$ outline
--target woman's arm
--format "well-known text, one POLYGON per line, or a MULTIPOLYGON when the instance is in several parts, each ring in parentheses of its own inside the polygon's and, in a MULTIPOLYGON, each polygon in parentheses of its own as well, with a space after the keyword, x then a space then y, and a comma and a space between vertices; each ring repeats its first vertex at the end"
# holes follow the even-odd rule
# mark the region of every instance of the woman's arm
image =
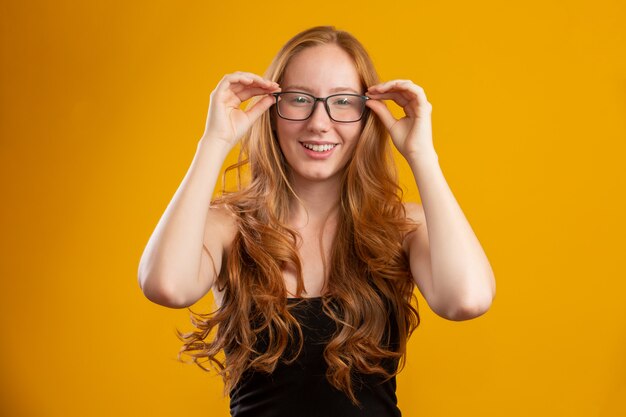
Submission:
POLYGON ((407 216, 419 223, 418 229, 407 235, 404 243, 405 251, 409 255, 411 271, 417 286, 433 311, 442 317, 451 320, 468 320, 484 314, 489 308, 495 295, 495 278, 489 262, 480 244, 450 190, 437 162, 418 162, 412 167, 420 192, 423 205, 417 204, 407 204, 407 216))
POLYGON ((205 131, 198 145, 195 157, 187 173, 152 234, 140 260, 138 272, 139 285, 147 298, 156 303, 173 308, 183 308, 192 305, 210 290, 221 268, 222 255, 235 234, 234 222, 224 209, 211 207, 211 198, 222 165, 228 153, 259 116, 271 106, 274 100, 269 94, 279 89, 276 83, 263 79, 256 74, 238 72, 224 77, 212 93, 205 131), (242 102, 254 96, 264 96, 245 112, 239 108, 242 102))
POLYGON ((139 284, 145 296, 155 303, 172 308, 182 308, 190 306, 208 292, 221 268, 222 255, 229 229, 223 226, 225 215, 222 210, 210 207, 212 193, 227 150, 217 147, 215 143, 201 139, 191 166, 160 219, 145 248, 139 264, 138 275, 139 284), (207 250, 202 250, 204 242, 207 250))
POLYGON ((372 99, 367 104, 381 119, 389 131, 396 147, 407 160, 412 170, 423 204, 407 205, 407 216, 420 224, 417 230, 407 235, 404 246, 410 260, 411 272, 419 289, 433 311, 442 317, 452 320, 467 320, 484 314, 489 308, 495 295, 495 278, 489 262, 478 240, 444 178, 432 141, 431 113, 432 107, 426 98, 423 89, 407 80, 396 80, 370 87, 367 94, 372 99), (396 120, 381 99, 391 99, 403 107, 406 117, 396 120))

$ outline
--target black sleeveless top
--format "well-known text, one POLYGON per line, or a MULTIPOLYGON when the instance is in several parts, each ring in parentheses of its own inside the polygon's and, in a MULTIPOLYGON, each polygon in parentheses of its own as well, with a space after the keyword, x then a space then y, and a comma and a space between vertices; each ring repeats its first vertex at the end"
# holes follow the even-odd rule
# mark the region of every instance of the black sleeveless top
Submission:
MULTIPOLYGON (((286 366, 280 359, 274 372, 269 374, 248 369, 239 382, 230 392, 230 412, 232 417, 347 417, 355 416, 364 417, 398 417, 402 414, 397 405, 395 376, 385 382, 382 375, 353 373, 353 392, 361 404, 360 408, 353 404, 345 393, 332 386, 325 377, 327 365, 323 356, 324 348, 336 330, 334 321, 322 311, 322 297, 312 297, 293 307, 291 312, 301 325, 304 341, 302 350, 296 361, 286 366)), ((397 344, 397 332, 395 317, 390 313, 391 342, 397 344)), ((389 360, 381 364, 386 370, 392 372, 397 369, 397 360, 389 360)), ((291 304, 301 299, 288 298, 287 302, 291 304)), ((256 348, 264 348, 257 343, 256 348)))

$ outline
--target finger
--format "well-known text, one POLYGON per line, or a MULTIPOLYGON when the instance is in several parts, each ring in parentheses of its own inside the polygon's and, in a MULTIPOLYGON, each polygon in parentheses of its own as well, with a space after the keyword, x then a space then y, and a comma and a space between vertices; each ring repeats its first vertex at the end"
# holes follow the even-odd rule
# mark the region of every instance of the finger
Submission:
POLYGON ((410 100, 415 97, 417 104, 421 109, 428 110, 433 107, 427 98, 423 88, 409 80, 395 80, 377 85, 372 87, 371 92, 369 89, 367 95, 380 94, 386 92, 404 92, 407 99, 410 100))
POLYGON ((379 83, 368 87, 367 92, 374 92, 372 91, 376 90, 381 87, 384 83, 379 83))
POLYGON ((238 73, 228 74, 224 76, 216 88, 216 92, 223 93, 229 90, 237 92, 247 87, 252 86, 263 88, 273 88, 278 87, 277 83, 273 81, 265 79, 255 74, 251 73, 237 72, 238 73))
POLYGON ((232 90, 237 92, 242 90, 246 88, 253 87, 269 89, 277 88, 279 84, 270 80, 250 78, 243 76, 230 80, 228 87, 232 90))
POLYGON ((373 89, 367 91, 366 95, 380 94, 393 93, 401 93, 409 100, 417 96, 418 91, 417 90, 419 87, 409 82, 400 82, 383 86, 373 89))
POLYGON ((378 100, 372 99, 366 101, 366 106, 370 108, 379 118, 388 131, 391 128, 397 121, 390 111, 387 107, 385 103, 378 100))
POLYGON ((246 110, 246 114, 247 114, 251 123, 257 119, 274 104, 275 100, 273 96, 269 95, 262 98, 248 109, 246 110))
POLYGON ((263 95, 268 94, 275 92, 280 91, 280 88, 276 87, 268 87, 266 88, 262 86, 261 87, 247 88, 235 93, 241 102, 243 102, 255 96, 263 95))
POLYGON ((402 107, 406 106, 411 100, 411 99, 415 99, 415 96, 411 97, 407 97, 403 92, 389 92, 387 93, 380 93, 376 94, 368 93, 367 96, 374 99, 381 100, 392 100, 402 107))
POLYGON ((211 96, 212 98, 223 102, 232 107, 237 107, 243 102, 257 95, 263 95, 280 90, 277 83, 270 80, 264 79, 254 74, 248 73, 226 74, 211 96))
POLYGON ((223 79, 229 82, 237 82, 240 80, 251 80, 256 81, 259 83, 276 83, 272 81, 264 78, 256 74, 249 72, 243 72, 239 71, 234 73, 225 75, 223 79))
POLYGON ((404 92, 388 92, 390 93, 378 94, 369 94, 368 96, 374 99, 383 100, 392 100, 402 108, 406 116, 413 118, 418 116, 419 112, 419 106, 418 102, 417 97, 411 94, 404 92))
POLYGON ((396 79, 398 80, 393 80, 378 84, 369 88, 367 92, 383 92, 387 91, 392 88, 399 86, 406 86, 411 84, 415 85, 409 80, 404 80, 396 79))
POLYGON ((424 98, 425 96, 423 89, 415 84, 409 80, 396 80, 377 86, 373 87, 367 91, 367 95, 390 93, 394 92, 399 93, 408 101, 415 99, 420 99, 420 94, 422 94, 424 98))

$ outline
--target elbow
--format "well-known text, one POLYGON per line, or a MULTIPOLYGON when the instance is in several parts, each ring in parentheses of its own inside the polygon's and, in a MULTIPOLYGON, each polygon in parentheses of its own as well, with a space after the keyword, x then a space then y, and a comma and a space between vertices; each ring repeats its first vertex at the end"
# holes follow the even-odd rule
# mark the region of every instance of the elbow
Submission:
POLYGON ((163 279, 166 275, 161 271, 157 271, 146 262, 145 263, 143 257, 139 265, 137 273, 138 283, 143 295, 152 302, 165 307, 178 309, 185 308, 191 305, 186 298, 182 296, 181 289, 173 287, 172 280, 163 279))
POLYGON ((495 290, 490 292, 470 297, 469 296, 455 302, 450 302, 434 310, 436 314, 448 320, 455 321, 461 321, 470 320, 482 316, 490 309, 495 297, 495 290))
POLYGON ((464 321, 473 319, 479 317, 483 315, 490 309, 491 305, 491 300, 487 301, 479 302, 472 302, 464 303, 456 305, 444 312, 441 316, 449 320, 454 321, 464 321))
POLYGON ((138 278, 140 288, 146 298, 152 302, 165 307, 177 309, 187 308, 191 304, 185 300, 182 300, 176 292, 169 289, 158 279, 153 279, 154 277, 147 278, 140 276, 138 278))

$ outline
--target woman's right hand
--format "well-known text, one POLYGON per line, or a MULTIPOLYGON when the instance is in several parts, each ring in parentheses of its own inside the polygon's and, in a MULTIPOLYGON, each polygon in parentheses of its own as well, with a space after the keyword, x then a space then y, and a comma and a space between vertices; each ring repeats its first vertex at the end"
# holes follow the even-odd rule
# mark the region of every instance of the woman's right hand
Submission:
POLYGON ((280 91, 278 84, 272 81, 264 79, 256 74, 245 72, 236 72, 224 76, 210 95, 210 102, 205 131, 202 138, 206 140, 223 140, 230 150, 261 115, 272 106, 275 100, 271 93, 280 91), (239 108, 241 103, 253 97, 265 95, 251 107, 245 111, 239 108))

